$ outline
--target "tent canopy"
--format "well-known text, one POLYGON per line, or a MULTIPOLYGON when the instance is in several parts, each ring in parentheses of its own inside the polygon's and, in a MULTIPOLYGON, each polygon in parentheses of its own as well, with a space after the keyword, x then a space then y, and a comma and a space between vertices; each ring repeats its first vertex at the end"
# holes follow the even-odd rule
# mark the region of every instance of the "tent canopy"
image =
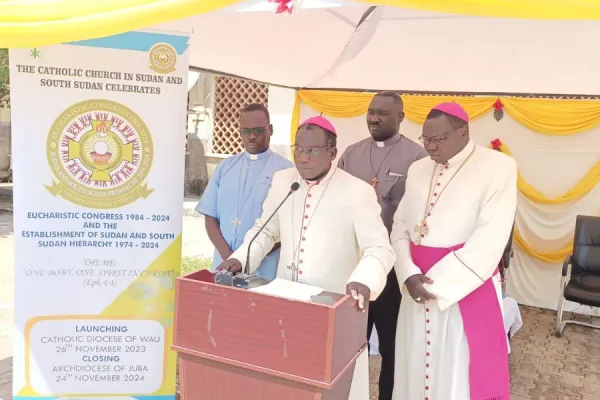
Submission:
POLYGON ((274 84, 297 88, 313 88, 492 93, 576 94, 600 95, 600 81, 592 78, 600 66, 600 56, 596 50, 595 39, 600 35, 600 5, 600 1, 584 0, 340 0, 302 0, 301 7, 290 15, 273 13, 274 5, 265 0, 107 0, 100 2, 83 2, 79 0, 0 0, 0 47, 38 47, 50 44, 101 37, 148 27, 194 33, 191 43, 191 65, 196 68, 216 71, 274 84))
MULTIPOLYGON (((70 0, 0 0, 0 48, 34 47, 109 36, 220 9, 245 2, 245 0, 112 0, 92 1, 70 0)), ((410 9, 476 16, 570 20, 600 20, 600 2, 595 0, 389 0, 355 0, 361 3, 410 9)), ((292 0, 297 2, 309 0, 292 0)))
POLYGON ((161 25, 160 29, 193 31, 191 65, 201 69, 212 70, 279 85, 298 88, 313 88, 492 93, 600 94, 600 81, 593 78, 600 67, 600 59, 595 38, 600 37, 600 21, 560 21, 475 17, 427 12, 394 7, 373 6, 350 0, 304 0, 302 9, 289 15, 272 13, 272 3, 254 0, 216 11, 161 25))

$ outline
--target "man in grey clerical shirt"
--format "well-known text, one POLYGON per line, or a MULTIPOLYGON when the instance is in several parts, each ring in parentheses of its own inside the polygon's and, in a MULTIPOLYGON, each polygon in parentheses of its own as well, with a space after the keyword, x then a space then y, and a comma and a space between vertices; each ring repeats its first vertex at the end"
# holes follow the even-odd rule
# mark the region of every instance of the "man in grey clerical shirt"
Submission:
MULTIPOLYGON (((338 167, 372 185, 377 194, 378 200, 382 208, 381 217, 389 233, 391 232, 394 214, 405 191, 405 184, 407 172, 411 164, 427 155, 423 147, 399 134, 399 128, 404 116, 402 99, 396 92, 379 92, 372 100, 368 109, 366 121, 371 137, 349 146, 339 160, 338 167)), ((379 346, 382 362, 379 384, 379 400, 392 400, 394 380, 395 346, 396 327, 401 297, 399 285, 393 268, 388 277, 386 287, 378 299, 370 304, 368 320, 368 337, 370 337, 374 323, 378 334, 379 346)))

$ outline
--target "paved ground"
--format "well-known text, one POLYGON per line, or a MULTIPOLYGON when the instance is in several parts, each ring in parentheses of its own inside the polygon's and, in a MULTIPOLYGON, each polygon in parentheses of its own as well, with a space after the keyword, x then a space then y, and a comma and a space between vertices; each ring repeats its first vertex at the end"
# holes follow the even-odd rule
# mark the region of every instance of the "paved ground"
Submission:
MULTIPOLYGON (((512 343, 513 351, 510 358, 511 364, 511 376, 512 400, 534 399, 539 400, 596 400, 600 399, 600 331, 578 326, 568 326, 562 338, 553 337, 555 313, 534 308, 522 307, 524 327, 515 337, 512 343)), ((574 319, 600 324, 600 318, 575 315, 574 319)), ((567 312, 569 318, 574 317, 567 312)))
MULTIPOLYGON (((529 307, 520 306, 524 325, 511 342, 512 351, 510 356, 511 388, 511 400, 600 400, 600 331, 578 326, 568 326, 562 339, 553 336, 555 319, 555 312, 529 307)), ((371 388, 372 400, 377 399, 376 381, 378 374, 380 361, 378 357, 371 357, 371 388)), ((600 324, 600 319, 582 316, 575 316, 579 320, 600 324)), ((569 312, 566 317, 572 317, 569 312)))
MULTIPOLYGON (((510 356, 512 400, 600 400, 600 331, 581 327, 568 327, 564 337, 560 339, 553 336, 554 312, 527 307, 521 307, 524 325, 512 341, 512 352, 510 356)), ((13 299, 13 256, 12 211, 10 199, 2 194, 4 189, 0 186, 0 400, 11 399, 13 299)), ((203 228, 203 220, 195 217, 188 211, 183 223, 184 235, 183 251, 185 256, 211 256, 212 248, 203 228)), ((376 384, 379 371, 380 357, 371 357, 371 367, 372 399, 377 399, 377 388, 376 384)), ((577 316, 580 320, 591 321, 591 317, 577 316)), ((594 318, 595 323, 600 323, 600 319, 594 318)))

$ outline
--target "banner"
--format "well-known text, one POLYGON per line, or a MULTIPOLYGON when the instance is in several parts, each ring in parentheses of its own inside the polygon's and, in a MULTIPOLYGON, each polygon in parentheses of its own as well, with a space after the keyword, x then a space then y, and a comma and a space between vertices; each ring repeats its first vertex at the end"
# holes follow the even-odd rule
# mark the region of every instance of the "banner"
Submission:
POLYGON ((15 400, 40 399, 94 398, 164 400, 175 398, 176 355, 171 351, 174 281, 180 272, 188 70, 188 36, 150 32, 131 32, 111 37, 35 49, 10 49, 11 104, 13 137, 15 257, 15 329, 13 367, 13 390, 15 400))

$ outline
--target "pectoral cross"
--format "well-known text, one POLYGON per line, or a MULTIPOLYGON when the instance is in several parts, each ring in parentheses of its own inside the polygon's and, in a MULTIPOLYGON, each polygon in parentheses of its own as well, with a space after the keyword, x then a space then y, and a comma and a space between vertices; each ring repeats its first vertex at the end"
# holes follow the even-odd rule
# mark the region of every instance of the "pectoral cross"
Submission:
POLYGON ((377 187, 378 181, 377 177, 373 177, 370 182, 371 182, 372 185, 375 189, 376 185, 377 187))
POLYGON ((236 218, 231 221, 231 222, 233 225, 233 234, 235 234, 237 230, 237 226, 242 222, 236 217, 236 218))
POLYGON ((418 235, 417 240, 417 244, 420 244, 421 240, 428 234, 429 229, 428 227, 425 219, 424 219, 417 225, 415 225, 414 230, 418 235))
POLYGON ((297 282, 297 276, 298 266, 297 268, 293 262, 291 264, 287 266, 287 269, 291 270, 293 275, 292 280, 292 281, 297 282))

